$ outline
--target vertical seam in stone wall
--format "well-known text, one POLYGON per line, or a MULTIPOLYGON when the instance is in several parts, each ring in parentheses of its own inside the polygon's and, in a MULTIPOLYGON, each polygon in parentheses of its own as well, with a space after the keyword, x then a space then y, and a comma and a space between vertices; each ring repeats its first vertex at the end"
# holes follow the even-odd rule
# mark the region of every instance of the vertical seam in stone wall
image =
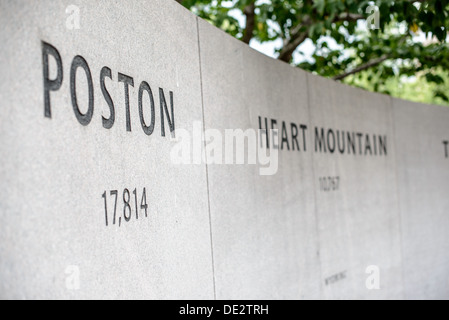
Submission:
MULTIPOLYGON (((312 162, 313 189, 314 199, 315 225, 316 233, 316 238, 318 253, 319 275, 319 290, 320 298, 324 300, 324 291, 322 288, 322 282, 323 276, 322 272, 321 251, 320 231, 319 226, 319 218, 317 196, 315 167, 314 154, 313 150, 311 154, 312 162)), ((307 99, 309 126, 313 126, 312 121, 312 113, 310 99, 310 88, 309 75, 306 71, 307 95, 307 99)))
MULTIPOLYGON (((209 221, 210 235, 211 257, 213 279, 213 283, 214 299, 217 300, 216 289, 215 269, 214 256, 213 242, 212 221, 210 203, 209 180, 208 163, 207 158, 207 154, 205 154, 205 159, 206 177, 207 193, 208 209, 209 221)), ((202 135, 204 136, 206 127, 205 122, 204 99, 203 88, 202 66, 201 53, 200 37, 199 22, 199 17, 196 17, 197 37, 198 44, 199 66, 200 77, 201 97, 203 131, 202 135)), ((204 141, 204 147, 206 147, 206 141, 204 141)))
POLYGON ((397 142, 396 128, 395 119, 395 114, 394 101, 392 96, 389 96, 390 106, 390 120, 392 124, 393 135, 392 144, 393 142, 394 157, 395 177, 396 183, 397 211, 399 228, 400 250, 400 266, 401 274, 402 294, 402 298, 405 299, 407 295, 406 292, 404 277, 404 256, 403 252, 404 248, 403 244, 404 238, 403 240, 402 210, 401 201, 400 197, 398 175, 399 175, 399 164, 397 151, 398 149, 396 148, 397 142))

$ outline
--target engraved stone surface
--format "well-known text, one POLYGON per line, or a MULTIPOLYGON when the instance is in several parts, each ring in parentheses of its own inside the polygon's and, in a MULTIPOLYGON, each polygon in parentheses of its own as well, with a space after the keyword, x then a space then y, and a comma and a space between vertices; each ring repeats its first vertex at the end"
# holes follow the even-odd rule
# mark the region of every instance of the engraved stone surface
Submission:
MULTIPOLYGON (((284 149, 279 151, 279 171, 273 176, 260 176, 258 165, 208 165, 210 194, 210 203, 217 299, 249 298, 254 299, 294 299, 319 297, 319 268, 314 199, 312 163, 311 152, 304 152, 302 136, 297 138, 300 151, 294 151, 290 140, 290 152, 284 142, 284 149)), ((308 124, 308 103, 306 73, 281 63, 273 61, 214 28, 205 22, 199 22, 200 33, 204 111, 206 130, 214 128, 223 131, 227 129, 259 130, 259 116, 264 129, 266 118, 271 129, 271 120, 275 120, 281 136, 283 121, 288 127, 289 136, 291 131, 291 123, 296 124, 300 136, 300 124, 308 124)))
MULTIPOLYGON (((175 127, 192 130, 191 122, 202 120, 198 46, 196 17, 172 1, 161 0, 143 1, 86 1, 75 1, 80 11, 80 29, 68 29, 66 10, 73 1, 2 1, 0 5, 1 37, 2 41, 0 67, 3 77, 0 87, 1 100, 0 137, 0 213, 0 297, 16 298, 214 298, 207 199, 206 166, 175 166, 170 162, 171 141, 169 119, 175 120, 175 127), (150 136, 144 132, 139 115, 139 90, 143 81, 148 82, 154 101, 154 131, 150 136), (110 109, 101 87, 100 76, 104 66, 111 70, 109 76, 103 78, 115 109, 115 122, 109 130, 110 121, 103 122, 102 118, 111 119, 110 109), (44 52, 48 58, 48 84, 51 107, 51 118, 44 115, 44 52), (42 40, 59 51, 63 73, 62 85, 56 91, 58 71, 54 50, 43 46, 42 40), (93 115, 88 125, 84 125, 89 119, 89 83, 83 60, 88 64, 92 79, 93 115), (72 60, 75 66, 75 91, 79 112, 78 118, 72 104, 71 87, 72 60), (129 85, 129 118, 128 125, 125 88, 133 77, 134 87, 129 85), (105 192, 109 218, 108 228, 105 219, 105 192), (164 113, 165 136, 162 136, 161 109, 164 113), (163 90, 166 106, 160 107, 161 96, 159 87, 163 90), (171 111, 170 92, 173 92, 174 118, 171 111), (113 220, 116 195, 117 199, 115 226, 113 220), (145 218, 145 201, 148 206, 145 218)), ((150 93, 143 84, 142 106, 145 125, 151 128, 152 118, 150 93)))
POLYGON ((403 261, 405 298, 410 299, 449 299, 449 199, 448 195, 449 187, 449 160, 446 146, 449 139, 449 108, 424 105, 394 99, 394 119, 396 135, 398 180, 402 226, 403 261))
POLYGON ((449 108, 421 105, 355 89, 311 74, 263 56, 197 17, 172 0, 94 1, 16 1, 0 1, 1 42, 0 67, 2 78, 0 90, 0 298, 19 298, 274 299, 348 299, 449 299, 449 184, 449 108))
POLYGON ((317 218, 319 226, 319 241, 322 276, 323 298, 338 299, 378 299, 402 298, 400 227, 396 182, 394 138, 391 101, 389 97, 370 93, 314 76, 309 75, 310 109, 314 140, 314 167, 316 187, 317 218), (372 283, 366 286, 366 282, 373 271, 380 274, 380 290, 370 290, 372 283))

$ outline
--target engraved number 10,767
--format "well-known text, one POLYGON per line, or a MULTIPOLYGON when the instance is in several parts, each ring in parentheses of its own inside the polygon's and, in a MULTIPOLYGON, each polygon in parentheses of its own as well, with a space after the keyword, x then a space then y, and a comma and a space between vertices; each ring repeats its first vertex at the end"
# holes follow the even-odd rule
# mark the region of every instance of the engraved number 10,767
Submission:
MULTIPOLYGON (((121 225, 122 217, 124 218, 126 222, 130 221, 134 212, 137 220, 139 219, 139 210, 141 214, 144 210, 145 217, 148 217, 148 208, 146 192, 146 188, 143 188, 142 193, 138 195, 137 189, 134 189, 131 196, 129 189, 124 189, 121 195, 122 201, 120 201, 120 205, 118 207, 118 202, 119 194, 118 190, 111 190, 109 193, 109 198, 112 198, 113 204, 114 202, 113 219, 112 224, 115 225, 118 219, 119 226, 121 225), (119 210, 119 215, 117 218, 117 210, 119 210)), ((106 226, 109 226, 108 203, 108 193, 105 191, 102 196, 104 200, 105 214, 105 218, 106 226)))

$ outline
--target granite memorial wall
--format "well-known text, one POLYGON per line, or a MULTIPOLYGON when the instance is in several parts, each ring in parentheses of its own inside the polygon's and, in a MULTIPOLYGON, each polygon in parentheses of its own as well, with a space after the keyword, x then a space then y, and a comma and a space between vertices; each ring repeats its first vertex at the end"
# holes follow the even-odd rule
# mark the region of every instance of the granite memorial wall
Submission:
POLYGON ((0 67, 4 78, 0 85, 0 298, 269 299, 449 299, 449 108, 414 104, 342 85, 268 58, 193 15, 174 1, 161 0, 143 1, 18 1, 0 1, 0 21, 3 27, 0 67))

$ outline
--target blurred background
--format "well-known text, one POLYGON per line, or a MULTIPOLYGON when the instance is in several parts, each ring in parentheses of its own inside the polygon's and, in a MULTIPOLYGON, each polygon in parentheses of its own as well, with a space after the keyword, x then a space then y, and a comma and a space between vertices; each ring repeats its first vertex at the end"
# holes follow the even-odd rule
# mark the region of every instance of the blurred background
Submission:
POLYGON ((416 1, 412 0, 395 1, 391 0, 366 1, 342 0, 175 0, 192 12, 264 54, 325 77, 332 78, 350 85, 412 101, 449 106, 449 49, 448 45, 449 7, 449 0, 416 1))

